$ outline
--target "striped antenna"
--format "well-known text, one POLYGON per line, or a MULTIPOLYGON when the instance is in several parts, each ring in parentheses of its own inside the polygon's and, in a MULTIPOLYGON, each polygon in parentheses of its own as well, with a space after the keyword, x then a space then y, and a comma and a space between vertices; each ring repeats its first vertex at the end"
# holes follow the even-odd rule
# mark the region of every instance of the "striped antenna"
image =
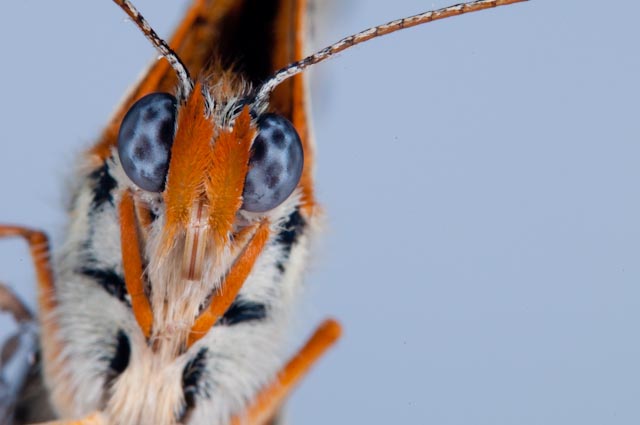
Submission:
POLYGON ((363 31, 345 38, 299 61, 292 63, 278 71, 260 86, 255 98, 255 103, 259 104, 266 101, 271 93, 280 83, 301 72, 310 66, 323 61, 351 47, 377 37, 422 24, 450 17, 520 2, 529 0, 478 0, 470 3, 463 3, 431 11, 392 21, 363 31))
POLYGON ((192 80, 186 67, 177 55, 162 38, 160 38, 146 20, 129 0, 113 0, 135 23, 145 36, 156 48, 160 53, 170 64, 176 73, 180 84, 179 97, 186 99, 190 94, 194 85, 192 80))

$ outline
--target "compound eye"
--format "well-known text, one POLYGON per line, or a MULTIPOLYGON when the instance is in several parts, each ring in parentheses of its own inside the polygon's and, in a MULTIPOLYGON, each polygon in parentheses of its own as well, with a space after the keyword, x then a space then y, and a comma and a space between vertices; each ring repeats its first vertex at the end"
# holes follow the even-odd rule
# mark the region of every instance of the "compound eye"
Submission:
POLYGON ((249 171, 246 176, 243 197, 243 209, 252 212, 264 212, 272 209, 281 204, 293 192, 301 177, 304 161, 301 140, 293 125, 284 117, 269 113, 261 116, 258 120, 258 134, 253 142, 249 166, 249 171))
POLYGON ((132 182, 142 189, 151 192, 160 192, 164 189, 170 158, 170 152, 175 132, 176 112, 177 101, 175 97, 166 93, 152 93, 140 99, 129 109, 122 122, 118 137, 118 152, 123 169, 132 182))

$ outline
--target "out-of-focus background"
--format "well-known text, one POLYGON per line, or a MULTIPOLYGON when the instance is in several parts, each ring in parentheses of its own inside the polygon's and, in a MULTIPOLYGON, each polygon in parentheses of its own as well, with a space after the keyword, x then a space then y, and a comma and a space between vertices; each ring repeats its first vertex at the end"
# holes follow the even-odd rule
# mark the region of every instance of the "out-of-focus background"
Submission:
MULTIPOLYGON (((640 104, 639 3, 630 0, 614 2, 539 0, 433 23, 367 43, 315 68, 310 74, 315 132, 318 146, 317 189, 327 214, 327 228, 310 269, 292 350, 324 315, 340 317, 345 329, 344 339, 314 370, 289 402, 292 423, 443 424, 640 424, 640 199, 640 104)), ((61 202, 75 155, 92 142, 127 88, 156 53, 111 1, 53 2, 22 0, 1 5, 0 220, 47 229, 58 243, 64 218, 61 202)), ((391 2, 318 2, 313 45, 319 48, 343 36, 392 19, 447 5, 445 1, 396 0, 391 2)), ((20 242, 1 241, 0 277, 34 305, 34 281, 28 253, 20 242)), ((187 2, 138 0, 137 5, 162 36, 169 36, 187 2)), ((9 321, 3 317, 0 326, 6 331, 9 321)))

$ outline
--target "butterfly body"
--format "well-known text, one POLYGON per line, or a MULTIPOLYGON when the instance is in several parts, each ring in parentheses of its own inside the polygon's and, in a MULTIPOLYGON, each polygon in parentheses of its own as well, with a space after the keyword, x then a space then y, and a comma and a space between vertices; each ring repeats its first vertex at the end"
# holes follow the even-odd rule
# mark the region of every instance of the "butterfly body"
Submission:
MULTIPOLYGON (((218 270, 213 268, 198 281, 183 281, 176 277, 165 279, 154 276, 171 276, 164 268, 181 269, 169 255, 156 273, 149 273, 155 289, 161 286, 175 303, 168 307, 151 337, 158 341, 150 347, 132 315, 124 284, 121 259, 112 252, 120 245, 117 215, 118 190, 126 186, 126 178, 114 160, 101 171, 100 179, 107 179, 114 174, 113 205, 108 199, 98 206, 96 199, 100 183, 89 177, 80 190, 73 213, 77 217, 87 215, 76 221, 62 252, 57 275, 60 296, 57 317, 60 339, 65 341, 64 355, 50 363, 49 383, 53 395, 68 402, 59 403, 63 416, 80 416, 107 406, 119 415, 133 417, 121 423, 145 423, 136 415, 143 414, 152 423, 172 423, 167 418, 179 418, 188 397, 210 400, 211 408, 196 409, 209 419, 227 417, 234 408, 238 409, 271 377, 282 361, 281 339, 287 327, 287 311, 292 302, 300 276, 306 243, 301 239, 305 229, 294 199, 280 209, 274 227, 283 236, 267 247, 231 308, 208 334, 187 350, 183 350, 191 323, 184 318, 194 318, 220 278, 218 270), (142 395, 158 388, 166 389, 160 395, 146 397, 142 395), (156 404, 167 407, 166 413, 151 408, 156 404), (162 415, 163 421, 149 412, 162 415)), ((159 230, 151 228, 149 238, 158 237, 159 230)), ((221 260, 222 268, 230 260, 221 260)), ((162 222, 154 225, 161 229, 162 222)))
POLYGON ((190 423, 226 423, 233 413, 240 411, 282 366, 282 338, 286 334, 289 308, 293 303, 306 256, 310 216, 302 217, 300 190, 265 215, 240 211, 242 190, 250 146, 258 130, 248 108, 237 107, 239 101, 247 96, 245 81, 229 81, 226 73, 206 76, 217 84, 211 87, 198 83, 187 103, 179 106, 172 162, 163 196, 138 189, 124 171, 116 149, 94 168, 91 154, 84 161, 70 213, 74 218, 69 227, 56 272, 57 308, 50 313, 56 328, 53 346, 62 342, 62 351, 50 350, 45 370, 55 408, 62 417, 80 417, 96 410, 104 411, 109 422, 121 424, 177 423, 188 418, 190 423), (191 328, 247 242, 249 226, 257 220, 268 220, 271 237, 229 309, 217 321, 217 325, 189 347, 191 328), (131 191, 139 214, 146 214, 140 232, 147 291, 153 316, 153 327, 148 336, 140 329, 131 308, 132 299, 125 286, 119 204, 127 191, 131 191), (205 252, 192 275, 185 274, 183 262, 193 228, 207 245, 196 247, 205 252), (183 162, 178 156, 184 148, 183 162))
MULTIPOLYGON (((281 49, 250 48, 237 36, 242 28, 261 43, 276 44, 275 38, 296 32, 304 5, 302 1, 277 0, 268 2, 238 1, 218 4, 202 1, 193 4, 172 42, 195 75, 195 90, 177 105, 175 139, 164 193, 155 193, 140 189, 126 174, 116 146, 118 125, 107 129, 99 142, 80 158, 75 189, 69 209, 71 218, 55 269, 55 307, 45 314, 49 326, 43 334, 45 382, 50 391, 54 409, 60 417, 80 417, 99 410, 110 424, 227 423, 273 378, 283 363, 283 337, 287 334, 288 313, 300 284, 315 211, 309 189, 299 187, 284 202, 264 213, 242 211, 242 191, 252 143, 257 134, 257 119, 266 111, 283 112, 288 119, 299 122, 304 112, 294 110, 305 105, 289 90, 272 103, 243 108, 252 86, 292 59, 296 46, 280 43, 281 49), (231 305, 214 321, 217 325, 194 336, 193 323, 208 307, 238 257, 256 235, 258 222, 267 223, 264 247, 231 305), (132 244, 140 247, 144 294, 148 299, 153 325, 142 330, 131 305, 136 303, 126 285, 124 257, 132 244), (138 237, 131 241, 121 226, 123 196, 132 198, 135 210, 134 229, 138 237), (252 21, 263 21, 257 29, 245 28, 252 21)), ((171 69, 163 62, 155 64, 113 118, 118 123, 133 103, 150 92, 166 91, 180 97, 180 88, 171 69)), ((310 175, 311 155, 305 160, 306 173, 310 175)), ((303 135, 306 152, 311 153, 310 141, 303 135)))

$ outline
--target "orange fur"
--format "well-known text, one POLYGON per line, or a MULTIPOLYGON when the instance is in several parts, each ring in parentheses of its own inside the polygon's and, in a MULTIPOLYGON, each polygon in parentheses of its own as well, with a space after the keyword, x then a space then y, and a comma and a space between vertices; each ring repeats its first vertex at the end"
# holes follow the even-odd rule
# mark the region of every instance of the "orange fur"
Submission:
MULTIPOLYGON (((187 11, 185 16, 171 38, 169 44, 177 53, 190 71, 199 76, 211 61, 209 46, 216 46, 217 28, 231 8, 236 4, 238 0, 196 0, 187 11)), ((98 141, 89 152, 97 165, 111 155, 111 151, 117 142, 117 136, 122 119, 133 103, 147 94, 154 92, 173 92, 177 83, 175 73, 167 61, 155 61, 147 73, 131 91, 119 106, 98 141)))
MULTIPOLYGON (((306 3, 304 0, 280 0, 284 5, 281 10, 276 22, 274 38, 274 46, 272 54, 273 68, 276 70, 284 67, 296 59, 295 43, 295 39, 292 33, 292 28, 294 32, 298 29, 295 20, 295 8, 296 4, 306 3)), ((274 92, 269 101, 270 109, 291 119, 292 113, 292 84, 291 80, 285 80, 274 92)))
POLYGON ((201 85, 197 83, 187 103, 180 108, 177 119, 177 130, 171 152, 171 157, 164 196, 166 207, 166 220, 163 245, 166 251, 174 241, 180 226, 185 227, 188 223, 191 216, 191 209, 194 205, 205 193, 205 180, 212 161, 211 145, 214 135, 214 124, 205 115, 205 101, 201 91, 201 85))
MULTIPOLYGON (((205 254, 216 254, 206 250, 210 238, 216 250, 228 249, 235 259, 207 308, 196 319, 189 332, 187 344, 191 345, 207 333, 230 307, 271 236, 269 222, 265 220, 234 232, 238 212, 242 205, 242 193, 249 162, 251 145, 256 132, 247 106, 237 118, 232 129, 216 128, 212 118, 207 116, 202 84, 197 83, 189 98, 180 107, 164 197, 166 212, 162 244, 166 253, 178 237, 184 237, 190 280, 197 280, 195 270, 205 254)), ((236 34, 246 29, 241 15, 248 0, 195 0, 169 43, 193 75, 207 79, 212 65, 233 68, 231 63, 223 63, 216 53, 218 46, 236 48, 227 62, 241 58, 258 59, 258 64, 246 62, 247 67, 269 65, 274 71, 304 57, 305 16, 307 0, 279 0, 275 25, 268 28, 275 35, 269 58, 251 53, 262 53, 260 45, 251 52, 252 45, 236 44, 236 34)), ((290 391, 317 360, 341 335, 340 325, 332 320, 326 320, 307 343, 278 374, 275 380, 261 391, 244 412, 232 419, 232 424, 264 424, 272 418, 290 391)), ((153 312, 144 289, 144 277, 140 237, 144 238, 150 222, 149 212, 143 204, 136 204, 130 192, 126 191, 119 206, 122 256, 126 287, 131 299, 133 314, 147 339, 153 327, 153 312)), ((305 161, 299 186, 301 190, 301 211, 308 219, 316 210, 313 188, 314 155, 306 107, 307 95, 303 75, 299 74, 279 85, 272 94, 269 109, 290 119, 302 139, 305 161)), ((122 103, 89 155, 96 166, 102 164, 111 154, 116 143, 120 122, 133 103, 148 93, 174 90, 177 80, 173 70, 166 61, 157 61, 122 103)), ((0 236, 23 236, 29 243, 37 272, 41 313, 50 316, 57 309, 46 235, 18 227, 0 226, 0 236)), ((48 317, 43 323, 43 347, 46 367, 60 367, 53 361, 61 357, 61 341, 56 340, 57 323, 48 317)), ((214 91, 235 92, 233 80, 224 76, 230 70, 222 70, 216 76, 214 91)), ((360 37, 359 42, 397 30, 406 24, 403 20, 360 37)), ((101 424, 105 419, 98 413, 77 422, 59 422, 69 424, 101 424)), ((264 80, 266 69, 245 75, 255 84, 264 80)), ((68 394, 63 390, 52 389, 58 405, 71 405, 63 401, 68 394)), ((439 19, 461 13, 454 8, 433 18, 439 19)), ((162 295, 154 307, 180 297, 162 295)), ((482 8, 493 7, 499 2, 486 3, 482 8)), ((251 33, 247 38, 251 43, 258 38, 251 33)), ((216 96, 222 102, 233 96, 216 96)), ((350 43, 343 43, 338 50, 350 47, 350 43)), ((195 304, 189 316, 200 307, 195 304)), ((505 4, 523 0, 505 0, 505 4)))
POLYGON ((134 202, 130 192, 126 190, 123 194, 119 209, 121 230, 121 245, 125 283, 127 291, 131 298, 131 303, 134 316, 145 337, 149 339, 153 322, 153 313, 147 296, 144 291, 144 281, 143 268, 140 250, 141 248, 138 236, 138 229, 134 207, 134 202))
MULTIPOLYGON (((207 308, 194 322, 188 338, 188 346, 204 336, 230 306, 270 237, 269 225, 265 220, 257 226, 250 226, 233 235, 235 221, 242 204, 242 193, 249 162, 251 144, 256 131, 251 122, 249 108, 245 108, 236 119, 232 130, 217 129, 206 113, 202 85, 198 83, 185 103, 180 106, 164 196, 166 216, 162 247, 166 252, 179 236, 184 236, 192 223, 194 207, 205 205, 207 211, 209 230, 195 236, 211 237, 216 249, 229 248, 236 259, 207 308)), ((169 43, 193 75, 206 78, 211 76, 211 65, 218 66, 215 53, 221 40, 221 29, 244 3, 237 0, 195 0, 169 43)), ((123 260, 127 289, 132 298, 134 315, 145 335, 149 336, 152 324, 151 308, 144 292, 142 266, 138 237, 145 237, 146 217, 144 209, 133 201, 130 194, 126 193, 120 206, 123 260)), ((313 214, 315 207, 313 188, 313 152, 306 110, 307 96, 303 75, 298 75, 285 82, 273 92, 269 110, 280 113, 292 121, 302 140, 305 159, 303 173, 299 186, 302 192, 302 213, 308 217, 313 214)), ((264 390, 243 418, 252 418, 251 423, 262 423, 260 418, 269 419, 280 405, 285 396, 311 365, 337 338, 340 327, 334 322, 328 322, 278 376, 277 382, 264 390)), ((177 80, 169 64, 163 60, 155 63, 119 107, 97 143, 89 153, 97 166, 109 157, 116 142, 121 120, 133 103, 146 94, 159 91, 173 92, 177 80)), ((303 57, 306 0, 281 0, 274 30, 274 41, 271 63, 272 72, 303 57)), ((235 90, 237 76, 225 77, 229 70, 221 69, 216 74, 216 90, 235 90)))
POLYGON ((258 227, 253 237, 230 269, 221 286, 212 299, 209 306, 196 320, 191 329, 187 345, 189 347, 195 342, 205 335, 209 330, 228 309, 236 297, 252 269, 255 262, 262 251, 270 235, 269 224, 265 219, 258 227))
MULTIPOLYGON (((279 113, 288 117, 298 132, 302 142, 304 154, 304 164, 303 173, 299 185, 302 191, 301 205, 303 213, 309 217, 313 212, 315 204, 313 185, 314 150, 309 127, 306 105, 307 97, 304 76, 300 74, 280 84, 275 90, 270 99, 271 108, 279 113)), ((287 0, 287 7, 283 7, 283 12, 278 21, 276 36, 276 48, 274 52, 274 69, 281 68, 297 60, 304 58, 305 28, 305 21, 307 0, 287 0)))
POLYGON ((237 212, 242 205, 242 195, 249 162, 251 144, 256 132, 251 123, 250 109, 246 106, 237 118, 231 131, 222 131, 215 140, 211 156, 212 160, 207 171, 207 178, 205 184, 207 198, 210 204, 210 211, 209 222, 217 246, 225 246, 229 240, 237 212))
POLYGON ((197 201, 206 202, 209 212, 209 223, 216 247, 223 247, 228 243, 237 213, 242 204, 242 194, 249 161, 251 144, 256 132, 252 125, 249 109, 245 108, 236 119, 233 130, 220 130, 216 135, 213 124, 205 114, 205 106, 200 84, 197 84, 190 99, 180 110, 177 120, 177 131, 172 150, 172 154, 164 196, 166 205, 166 221, 163 248, 168 249, 181 228, 186 228, 190 221, 192 209, 197 201))
MULTIPOLYGON (((302 196, 301 200, 303 212, 310 216, 313 212, 315 205, 313 182, 314 162, 314 146, 312 142, 308 121, 308 113, 306 105, 308 101, 304 77, 301 73, 292 78, 292 111, 291 120, 300 135, 302 141, 305 158, 304 163, 303 173, 299 184, 302 189, 302 196)), ((305 55, 304 49, 306 24, 305 25, 306 9, 306 0, 298 0, 295 18, 294 29, 295 39, 294 60, 302 59, 305 55)))
MULTIPOLYGON (((232 14, 234 9, 239 3, 235 0, 196 0, 188 10, 169 43, 194 75, 205 75, 205 69, 214 64, 210 55, 218 43, 219 28, 227 15, 232 14)), ((272 96, 271 109, 280 113, 290 119, 298 131, 302 140, 305 157, 305 163, 301 181, 303 210, 307 215, 311 214, 315 205, 313 189, 313 149, 309 132, 305 105, 307 101, 303 75, 298 75, 278 87, 272 96)), ((98 142, 89 152, 97 165, 110 155, 113 148, 117 142, 117 136, 122 119, 134 102, 149 93, 161 91, 172 92, 177 82, 174 71, 165 60, 155 62, 143 79, 137 84, 118 108, 98 142)), ((281 12, 277 19, 273 57, 273 71, 304 57, 305 16, 307 4, 306 0, 282 0, 286 4, 280 8, 281 12)))
POLYGON ((145 244, 148 236, 148 232, 153 220, 148 204, 139 200, 134 200, 136 219, 139 224, 138 229, 140 231, 139 236, 141 239, 141 246, 145 244))
POLYGON ((38 299, 41 313, 48 314, 57 306, 55 299, 55 290, 53 282, 53 277, 50 262, 50 253, 48 239, 45 233, 23 227, 0 225, 0 238, 13 237, 17 236, 23 238, 28 243, 33 261, 39 288, 38 299))

